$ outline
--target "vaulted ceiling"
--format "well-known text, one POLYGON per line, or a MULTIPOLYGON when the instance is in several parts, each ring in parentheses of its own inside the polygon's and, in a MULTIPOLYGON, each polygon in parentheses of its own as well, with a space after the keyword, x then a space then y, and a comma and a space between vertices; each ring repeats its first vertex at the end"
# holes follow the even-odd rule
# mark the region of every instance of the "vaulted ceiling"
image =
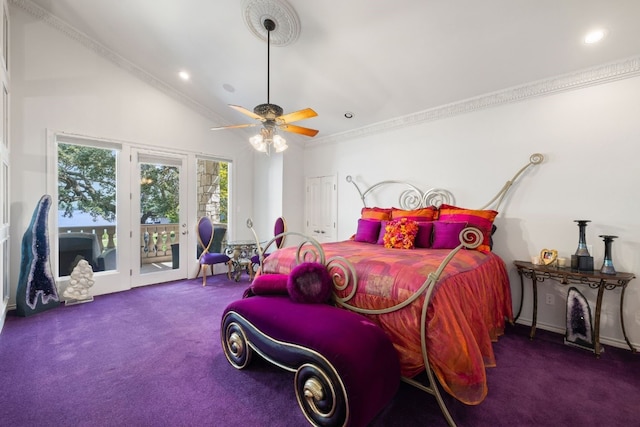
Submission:
MULTIPOLYGON (((98 44, 103 46, 194 102, 211 118, 211 126, 248 123, 253 120, 230 108, 229 103, 249 108, 267 102, 267 43, 251 31, 247 20, 268 17, 272 10, 290 12, 296 22, 278 22, 279 29, 294 27, 294 36, 283 46, 271 44, 270 101, 281 106, 286 113, 309 107, 317 112, 319 116, 295 123, 321 131, 314 140, 330 139, 391 120, 410 121, 419 113, 533 83, 582 72, 591 68, 635 58, 640 54, 640 0, 482 0, 405 0, 383 1, 361 0, 131 0, 11 0, 19 6, 28 7, 31 1, 98 44), (600 43, 589 45, 582 40, 585 34, 594 28, 605 28, 606 36, 600 43), (177 74, 183 70, 191 74, 188 81, 181 80, 177 74), (347 112, 353 113, 353 118, 345 118, 347 112)), ((254 132, 236 129, 217 132, 254 132)))

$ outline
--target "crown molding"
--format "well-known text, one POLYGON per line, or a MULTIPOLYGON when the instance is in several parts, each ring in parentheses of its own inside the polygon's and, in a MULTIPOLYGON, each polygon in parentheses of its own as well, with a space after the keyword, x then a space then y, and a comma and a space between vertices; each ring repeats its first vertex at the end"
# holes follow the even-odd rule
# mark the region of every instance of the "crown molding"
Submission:
POLYGON ((380 122, 353 130, 321 137, 305 143, 305 147, 312 145, 334 143, 368 136, 413 125, 429 122, 493 107, 522 101, 536 97, 550 95, 602 84, 617 80, 630 78, 640 75, 640 56, 637 56, 606 64, 506 89, 410 114, 380 122))
MULTIPOLYGON (((301 142, 306 147, 339 142, 364 137, 405 127, 438 120, 502 105, 518 102, 536 97, 550 95, 602 84, 617 80, 630 78, 640 75, 640 55, 610 63, 506 89, 387 120, 345 132, 314 138, 314 140, 301 142)), ((71 26, 29 0, 9 0, 9 3, 18 7, 39 20, 45 22, 109 61, 124 69, 156 89, 179 101, 208 119, 220 124, 228 123, 221 116, 167 84, 71 26)), ((292 13, 285 1, 272 0, 279 15, 287 16, 292 13)), ((245 0, 245 7, 251 6, 260 10, 270 1, 263 0, 245 0)))
POLYGON ((48 24, 97 54, 130 73, 139 79, 183 104, 208 119, 218 123, 228 122, 210 109, 182 93, 170 85, 147 72, 105 46, 99 43, 84 33, 76 29, 39 6, 29 0, 9 0, 9 3, 21 9, 35 18, 48 24))

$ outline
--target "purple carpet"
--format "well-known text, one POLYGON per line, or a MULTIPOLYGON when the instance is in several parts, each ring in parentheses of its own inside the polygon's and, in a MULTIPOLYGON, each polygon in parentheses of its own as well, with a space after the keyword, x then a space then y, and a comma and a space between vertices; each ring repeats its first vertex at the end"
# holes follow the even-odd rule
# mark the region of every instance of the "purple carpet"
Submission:
MULTIPOLYGON (((121 293, 96 297, 94 302, 67 307, 63 306, 25 318, 9 313, 0 340, 0 424, 10 426, 213 426, 233 425, 254 426, 303 426, 308 424, 298 407, 293 388, 293 375, 256 358, 248 369, 237 371, 227 362, 221 348, 219 333, 220 314, 229 302, 240 297, 249 283, 245 280, 238 283, 221 275, 210 278, 206 287, 197 279, 144 287, 121 293)), ((528 328, 515 325, 494 345, 498 366, 488 369, 489 395, 481 405, 469 407, 444 395, 458 426, 557 426, 561 425, 612 426, 640 425, 640 355, 608 346, 599 361, 587 351, 564 345, 559 335, 539 330, 535 341, 528 341, 528 328)), ((446 426, 433 397, 403 383, 396 396, 370 425, 377 426, 446 426)))

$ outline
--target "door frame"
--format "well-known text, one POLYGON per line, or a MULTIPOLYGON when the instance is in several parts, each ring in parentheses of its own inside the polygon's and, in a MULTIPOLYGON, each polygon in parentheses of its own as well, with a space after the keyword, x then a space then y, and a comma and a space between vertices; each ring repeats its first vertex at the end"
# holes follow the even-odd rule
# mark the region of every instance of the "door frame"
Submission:
MULTIPOLYGON (((47 129, 47 193, 52 196, 49 220, 49 227, 50 264, 60 293, 68 285, 70 277, 66 276, 58 277, 56 268, 53 267, 58 265, 59 252, 58 235, 58 192, 57 188, 58 160, 58 142, 82 145, 100 148, 111 148, 119 151, 116 161, 116 183, 118 190, 116 194, 116 212, 125 212, 130 204, 129 191, 119 191, 120 188, 126 189, 130 188, 130 175, 129 170, 130 146, 121 142, 102 138, 82 136, 47 129)), ((123 245, 116 251, 117 269, 100 272, 95 272, 93 277, 94 283, 90 291, 90 295, 99 295, 122 291, 131 289, 130 278, 130 257, 129 245, 123 245)), ((116 233, 121 236, 131 235, 131 228, 128 220, 124 221, 117 221, 122 216, 116 215, 116 233)))
MULTIPOLYGON (((153 280, 133 280, 133 266, 131 244, 122 244, 117 254, 117 269, 93 274, 95 282, 89 293, 93 296, 128 290, 135 286, 158 283, 169 280, 177 280, 195 277, 198 265, 195 253, 197 238, 194 232, 197 218, 195 217, 197 197, 195 167, 197 154, 193 153, 164 150, 139 144, 104 138, 74 134, 47 128, 46 132, 47 178, 47 193, 52 195, 51 213, 58 211, 57 191, 57 141, 95 146, 112 147, 121 151, 117 161, 117 185, 124 189, 117 192, 116 211, 127 220, 117 224, 118 235, 134 237, 131 221, 132 198, 131 191, 132 186, 133 150, 141 150, 183 156, 185 157, 183 173, 186 177, 185 182, 187 190, 180 197, 186 207, 182 218, 185 225, 186 247, 195 249, 191 251, 180 251, 180 275, 173 275, 168 278, 159 278, 153 274, 153 280)), ((49 223, 50 237, 50 262, 52 266, 58 265, 58 227, 57 214, 51 216, 49 223)), ((68 285, 69 277, 57 277, 57 269, 52 270, 60 291, 68 285)), ((231 168, 232 160, 219 158, 219 160, 229 163, 231 180, 231 168)), ((231 196, 232 190, 230 184, 229 193, 229 209, 231 213, 231 196)), ((217 156, 205 156, 210 159, 217 156)), ((140 239, 136 236, 136 242, 140 239)))

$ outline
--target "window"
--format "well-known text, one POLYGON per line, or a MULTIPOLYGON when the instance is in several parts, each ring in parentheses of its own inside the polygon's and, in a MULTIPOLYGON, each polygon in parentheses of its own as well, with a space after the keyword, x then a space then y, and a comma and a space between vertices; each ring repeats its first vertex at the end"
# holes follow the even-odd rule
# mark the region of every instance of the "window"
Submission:
POLYGON ((197 217, 209 216, 214 223, 228 224, 228 174, 229 164, 226 162, 201 158, 197 158, 197 194, 198 198, 197 217))
POLYGON ((68 276, 80 259, 86 259, 95 271, 115 270, 115 254, 111 255, 110 250, 115 249, 116 241, 116 167, 117 149, 96 147, 58 142, 58 213, 59 249, 58 276, 68 276))

